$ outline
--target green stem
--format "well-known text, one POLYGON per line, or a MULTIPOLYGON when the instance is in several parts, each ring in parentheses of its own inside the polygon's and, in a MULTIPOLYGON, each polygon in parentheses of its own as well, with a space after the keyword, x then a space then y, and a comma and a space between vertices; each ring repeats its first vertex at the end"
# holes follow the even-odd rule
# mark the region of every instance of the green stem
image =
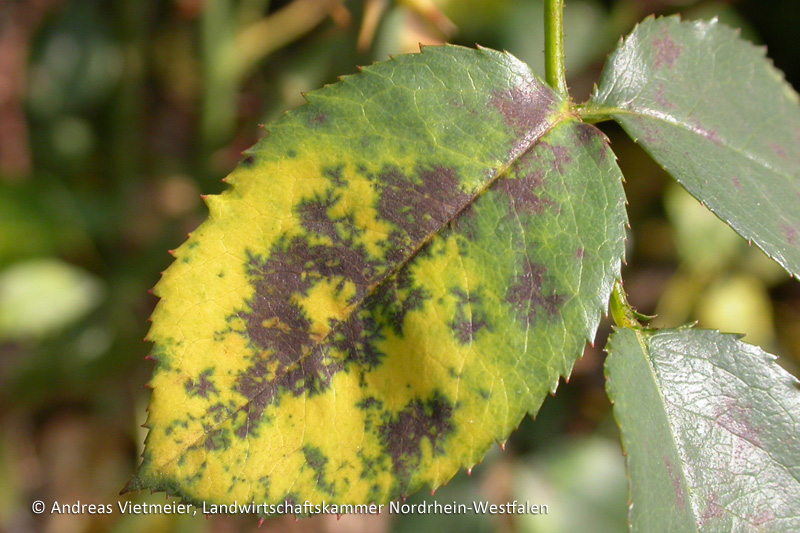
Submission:
POLYGON ((592 124, 612 120, 612 113, 617 112, 617 109, 592 107, 589 105, 581 105, 576 107, 577 112, 583 121, 592 124))
POLYGON ((629 303, 625 292, 620 281, 616 281, 612 295, 610 307, 612 316, 615 323, 618 327, 625 327, 640 330, 642 326, 637 319, 638 314, 629 303))
POLYGON ((547 83, 562 96, 568 97, 568 89, 566 84, 563 41, 564 37, 563 28, 563 14, 564 0, 545 0, 545 73, 547 83))

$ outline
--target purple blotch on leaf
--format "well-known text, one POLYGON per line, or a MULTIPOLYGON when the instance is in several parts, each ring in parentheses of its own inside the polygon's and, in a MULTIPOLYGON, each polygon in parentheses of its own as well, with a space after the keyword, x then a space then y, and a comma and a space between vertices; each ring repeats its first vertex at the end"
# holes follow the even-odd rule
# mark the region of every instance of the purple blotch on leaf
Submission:
POLYGON ((653 45, 655 49, 655 62, 654 67, 658 69, 664 66, 672 68, 682 52, 682 47, 673 40, 669 34, 667 28, 662 28, 660 37, 657 35, 653 37, 653 45))
POLYGON ((509 289, 505 299, 516 308, 521 316, 529 323, 535 319, 539 309, 543 309, 551 316, 555 316, 559 312, 559 307, 565 298, 552 290, 548 292, 544 290, 546 268, 541 264, 532 262, 529 258, 525 256, 522 274, 517 276, 514 283, 509 289))

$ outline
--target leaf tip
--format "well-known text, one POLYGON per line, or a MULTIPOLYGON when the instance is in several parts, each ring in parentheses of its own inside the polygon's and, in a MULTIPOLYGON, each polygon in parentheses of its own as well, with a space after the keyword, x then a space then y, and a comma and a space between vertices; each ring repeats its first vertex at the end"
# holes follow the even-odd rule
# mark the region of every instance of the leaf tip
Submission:
POLYGON ((119 493, 120 496, 133 492, 139 492, 145 488, 144 482, 141 478, 137 472, 128 482, 119 493))

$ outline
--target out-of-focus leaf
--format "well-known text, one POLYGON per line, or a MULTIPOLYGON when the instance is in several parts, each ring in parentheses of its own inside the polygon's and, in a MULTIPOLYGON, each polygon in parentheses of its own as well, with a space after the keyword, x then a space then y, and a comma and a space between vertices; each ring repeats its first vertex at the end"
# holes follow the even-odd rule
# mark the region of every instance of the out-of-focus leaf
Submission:
POLYGON ((612 334, 606 366, 607 387, 622 434, 630 481, 630 521, 634 531, 800 531, 800 382, 775 363, 775 357, 730 335, 708 330, 681 329, 652 332, 623 329, 612 334))
POLYGON ((20 260, 55 255, 90 255, 94 252, 84 218, 87 210, 81 210, 74 193, 47 175, 38 175, 23 184, 6 184, 0 181, 0 269, 20 260))
POLYGON ((691 271, 703 273, 717 274, 723 271, 742 255, 742 248, 746 246, 738 235, 705 208, 677 184, 673 184, 665 191, 664 204, 674 234, 675 244, 683 264, 688 266, 691 271))
POLYGON ((683 22, 674 17, 644 20, 611 56, 588 109, 611 116, 688 190, 745 238, 750 239, 795 276, 800 276, 800 113, 798 96, 766 58, 763 51, 740 39, 736 32, 715 22, 683 22))
POLYGON ((533 533, 558 533, 576 531, 591 531, 595 533, 616 533, 626 528, 626 480, 624 464, 620 451, 619 443, 600 437, 586 437, 559 443, 516 470, 516 497, 521 501, 548 505, 547 514, 524 514, 517 517, 518 531, 533 533))
POLYGON ((597 129, 574 120, 563 101, 516 59, 504 53, 447 46, 373 65, 339 83, 308 95, 309 102, 275 123, 228 180, 234 188, 208 200, 211 216, 176 253, 177 258, 155 289, 161 300, 153 316, 155 370, 144 461, 128 489, 161 489, 196 502, 384 502, 429 483, 435 488, 481 459, 495 440, 505 439, 526 412, 536 412, 544 398, 571 369, 587 340, 593 337, 623 256, 625 213, 621 177, 612 152, 597 129))
POLYGON ((702 327, 724 331, 747 331, 746 338, 749 343, 769 348, 774 341, 774 326, 772 312, 772 307, 766 287, 762 281, 752 275, 740 274, 719 279, 712 283, 698 300, 696 317, 702 327))
POLYGON ((121 76, 124 62, 120 48, 112 39, 107 20, 101 15, 96 4, 85 3, 68 3, 66 7, 48 27, 33 50, 29 76, 29 109, 36 115, 48 117, 65 112, 78 112, 91 108, 109 96, 121 76))
POLYGON ((16 340, 43 336, 57 331, 81 318, 98 305, 102 299, 104 291, 102 282, 87 272, 62 261, 54 259, 37 259, 17 263, 0 272, 0 339, 16 340))

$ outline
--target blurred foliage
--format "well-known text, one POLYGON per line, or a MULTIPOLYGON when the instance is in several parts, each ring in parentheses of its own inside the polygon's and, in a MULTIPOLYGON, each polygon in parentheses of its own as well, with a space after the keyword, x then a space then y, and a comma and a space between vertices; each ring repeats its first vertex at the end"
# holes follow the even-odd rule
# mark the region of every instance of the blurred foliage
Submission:
MULTIPOLYGON (((119 0, 2 0, 0 7, 0 531, 237 531, 257 528, 252 517, 141 515, 32 515, 32 500, 114 504, 137 463, 145 432, 137 426, 144 421, 150 365, 145 362, 147 318, 156 301, 146 293, 170 261, 166 251, 177 246, 207 215, 198 194, 221 192, 221 179, 260 135, 258 127, 303 102, 301 94, 357 70, 355 66, 444 41, 509 50, 542 74, 542 0, 119 0)), ((631 227, 625 281, 632 303, 646 313, 658 313, 657 324, 674 326, 698 319, 703 326, 747 333, 746 340, 783 356, 780 362, 796 373, 800 359, 800 285, 684 193, 615 126, 605 126, 626 177, 631 227)), ((625 483, 622 458, 604 389, 601 349, 610 326, 604 324, 595 347, 588 347, 569 384, 545 404, 536 422, 527 419, 503 452, 494 449, 471 478, 463 472, 435 495, 441 502, 487 499, 501 504, 515 499, 550 505, 549 516, 441 516, 315 517, 291 526, 293 531, 620 531, 625 521, 625 483)), ((680 12, 687 18, 718 16, 754 41, 767 43, 771 57, 796 87, 800 85, 800 54, 795 35, 800 6, 795 0, 758 1, 625 0, 569 0, 565 16, 569 84, 576 99, 586 99, 610 49, 644 15, 680 12)), ((279 531, 292 525, 292 516, 267 522, 259 531, 279 531)), ((164 502, 164 495, 138 494, 134 501, 164 502)), ((409 501, 432 501, 426 493, 409 501)))

